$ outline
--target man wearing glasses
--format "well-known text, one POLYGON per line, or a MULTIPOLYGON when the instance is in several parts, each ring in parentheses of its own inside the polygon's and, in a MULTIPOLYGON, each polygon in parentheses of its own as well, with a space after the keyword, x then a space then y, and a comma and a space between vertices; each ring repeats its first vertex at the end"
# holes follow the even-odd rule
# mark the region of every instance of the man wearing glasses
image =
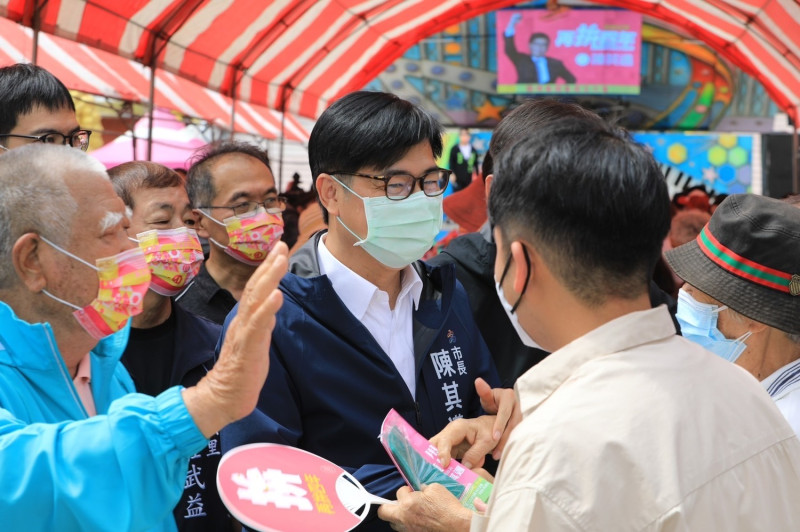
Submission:
POLYGON ((187 193, 198 219, 196 227, 198 235, 209 241, 209 255, 195 279, 175 300, 191 312, 221 324, 239 299, 248 279, 283 234, 282 212, 286 209, 286 198, 278 195, 267 154, 255 146, 239 142, 224 142, 208 147, 193 164, 187 175, 187 193))
POLYGON ((87 151, 91 132, 80 128, 76 118, 73 100, 67 88, 52 74, 40 67, 29 64, 17 64, 0 68, 0 151, 5 151, 35 142, 67 145, 87 151))
MULTIPOLYGON (((371 493, 390 497, 404 482, 377 438, 385 415, 393 408, 426 437, 432 437, 452 419, 477 416, 482 408, 473 383, 478 376, 495 386, 498 380, 493 362, 473 320, 465 291, 456 281, 453 267, 432 268, 419 260, 432 245, 442 223, 442 197, 451 172, 437 167, 436 158, 442 154, 441 128, 434 118, 418 107, 391 94, 358 91, 341 98, 322 114, 310 136, 309 155, 314 182, 329 230, 315 234, 291 259, 290 270, 281 283, 285 304, 278 315, 270 355, 270 373, 254 413, 222 434, 223 448, 263 441, 298 446, 349 469, 371 493)), ((388 524, 371 519, 364 528, 388 529, 388 524)))

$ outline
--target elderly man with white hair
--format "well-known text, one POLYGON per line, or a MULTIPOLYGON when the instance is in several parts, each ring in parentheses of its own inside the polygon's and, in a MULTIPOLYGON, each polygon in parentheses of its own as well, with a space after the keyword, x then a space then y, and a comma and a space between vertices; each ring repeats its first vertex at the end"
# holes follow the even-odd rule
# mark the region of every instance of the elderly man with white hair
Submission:
POLYGON ((79 150, 36 143, 0 154, 0 419, 0 512, 4 530, 175 530, 171 511, 183 489, 188 459, 207 444, 207 437, 253 410, 270 362, 262 354, 269 342, 275 314, 282 300, 276 285, 286 269, 286 246, 278 246, 251 278, 215 368, 193 388, 172 387, 154 398, 134 393, 133 383, 119 360, 128 338, 130 317, 141 311, 142 296, 151 278, 142 252, 128 239, 125 206, 115 193, 102 165, 79 150))

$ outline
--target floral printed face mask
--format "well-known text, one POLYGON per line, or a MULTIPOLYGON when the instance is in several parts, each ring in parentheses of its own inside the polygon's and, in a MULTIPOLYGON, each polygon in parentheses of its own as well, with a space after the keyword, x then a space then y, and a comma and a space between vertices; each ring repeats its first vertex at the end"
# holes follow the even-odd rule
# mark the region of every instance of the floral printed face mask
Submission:
POLYGON ((109 257, 97 259, 96 266, 54 244, 46 238, 39 236, 42 240, 60 252, 97 271, 99 282, 98 295, 86 306, 80 307, 57 297, 46 290, 42 292, 55 300, 74 309, 73 316, 92 337, 99 340, 119 331, 124 328, 130 318, 142 312, 144 296, 150 284, 151 274, 141 249, 134 248, 109 257))
POLYGON ((178 294, 185 285, 198 274, 203 260, 203 254, 201 244, 196 232, 186 227, 179 227, 171 230, 150 230, 138 234, 136 239, 152 272, 152 280, 149 288, 160 295, 171 296, 178 294))
POLYGON ((261 207, 249 213, 242 215, 235 215, 225 219, 221 222, 206 214, 212 221, 225 226, 227 230, 229 243, 225 246, 210 237, 208 240, 222 249, 230 256, 246 264, 256 266, 265 260, 269 252, 280 239, 283 233, 283 219, 281 213, 269 213, 261 207))

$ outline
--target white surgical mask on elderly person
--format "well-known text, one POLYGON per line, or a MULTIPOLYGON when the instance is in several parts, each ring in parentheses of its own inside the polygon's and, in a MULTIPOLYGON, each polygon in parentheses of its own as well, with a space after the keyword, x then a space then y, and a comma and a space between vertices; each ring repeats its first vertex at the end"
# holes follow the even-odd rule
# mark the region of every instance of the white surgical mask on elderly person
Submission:
POLYGON ((712 304, 702 303, 693 298, 687 291, 680 289, 676 316, 681 328, 681 335, 723 358, 734 363, 746 348, 745 340, 751 335, 750 330, 736 339, 728 339, 721 333, 717 327, 718 314, 729 307, 712 304))
POLYGON ((385 196, 373 197, 363 197, 333 176, 331 177, 363 202, 367 225, 367 236, 362 238, 353 231, 337 216, 337 221, 358 240, 354 245, 359 246, 381 263, 391 268, 402 268, 421 258, 432 247, 436 235, 440 232, 443 222, 442 195, 428 196, 422 191, 414 193, 402 200, 392 200, 385 196))

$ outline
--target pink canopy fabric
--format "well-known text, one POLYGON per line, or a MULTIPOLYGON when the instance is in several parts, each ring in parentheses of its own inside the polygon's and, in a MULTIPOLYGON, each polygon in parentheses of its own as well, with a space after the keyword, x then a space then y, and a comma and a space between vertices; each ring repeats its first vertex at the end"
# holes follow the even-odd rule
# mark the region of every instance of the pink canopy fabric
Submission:
MULTIPOLYGON (((151 160, 172 168, 182 168, 186 169, 190 166, 187 162, 206 142, 194 128, 186 126, 169 113, 162 111, 155 111, 153 119, 153 139, 151 160)), ((98 159, 108 168, 133 160, 140 160, 145 158, 148 129, 148 118, 143 118, 138 121, 133 131, 122 135, 98 149, 88 152, 94 157, 98 159)))
MULTIPOLYGON (((516 0, 337 0, 321 2, 314 0, 293 0, 256 2, 245 0, 0 0, 0 16, 105 50, 178 75, 241 101, 315 118, 336 98, 366 85, 414 43, 449 26, 491 10, 514 5, 516 0)), ((800 0, 596 0, 598 4, 625 7, 677 25, 707 43, 764 84, 771 97, 795 119, 800 102, 800 0)))

